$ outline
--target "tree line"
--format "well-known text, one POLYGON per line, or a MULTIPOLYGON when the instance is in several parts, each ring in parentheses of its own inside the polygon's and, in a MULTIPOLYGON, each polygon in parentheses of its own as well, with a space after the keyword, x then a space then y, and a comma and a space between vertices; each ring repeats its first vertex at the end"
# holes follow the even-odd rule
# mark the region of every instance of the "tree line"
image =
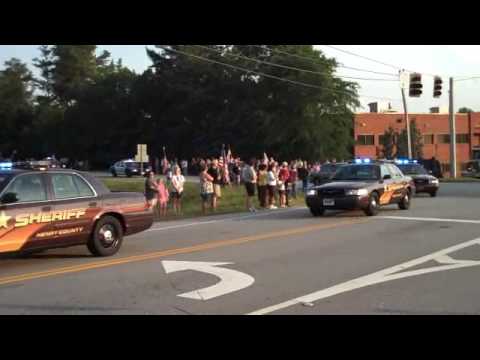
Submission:
POLYGON ((53 154, 71 159, 88 160, 94 166, 104 166, 122 158, 133 156, 139 143, 148 144, 150 156, 163 156, 162 147, 166 148, 168 157, 188 158, 199 156, 218 156, 223 143, 230 145, 233 154, 244 158, 268 153, 285 160, 297 158, 320 160, 331 158, 349 158, 353 149, 353 113, 359 105, 356 83, 343 80, 335 75, 338 63, 310 45, 274 45, 262 46, 240 45, 158 45, 153 49, 145 49, 152 64, 141 75, 124 66, 121 60, 114 60, 108 52, 97 54, 97 45, 41 45, 39 57, 32 60, 40 75, 36 78, 27 65, 14 58, 6 61, 0 73, 0 152, 5 156, 15 152, 19 158, 39 158, 53 154))

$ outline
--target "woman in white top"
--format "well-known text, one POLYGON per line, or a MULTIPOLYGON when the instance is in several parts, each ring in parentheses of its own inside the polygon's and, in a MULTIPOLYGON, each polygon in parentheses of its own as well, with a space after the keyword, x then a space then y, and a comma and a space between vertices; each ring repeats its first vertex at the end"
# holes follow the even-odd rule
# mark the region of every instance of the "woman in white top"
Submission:
POLYGON ((172 185, 173 189, 172 190, 171 197, 173 200, 173 205, 174 211, 176 215, 179 215, 181 211, 181 198, 183 194, 184 188, 185 179, 183 175, 182 176, 180 167, 176 166, 173 173, 172 180, 172 185))
POLYGON ((268 189, 269 205, 269 209, 276 209, 278 208, 274 205, 275 201, 275 192, 277 188, 277 175, 276 168, 275 164, 271 164, 268 168, 267 178, 268 182, 268 189))

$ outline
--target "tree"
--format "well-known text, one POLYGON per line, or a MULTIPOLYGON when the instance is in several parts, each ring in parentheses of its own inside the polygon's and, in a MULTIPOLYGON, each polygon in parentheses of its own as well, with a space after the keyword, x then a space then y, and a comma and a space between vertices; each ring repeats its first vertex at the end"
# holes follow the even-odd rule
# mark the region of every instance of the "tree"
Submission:
MULTIPOLYGON (((414 120, 410 122, 410 128, 412 148, 412 157, 418 159, 423 158, 423 138, 421 133, 417 126, 416 121, 414 120)), ((408 142, 407 133, 406 129, 403 129, 398 138, 397 145, 397 150, 396 157, 400 158, 403 157, 408 157, 408 142)))
POLYGON ((470 113, 475 111, 467 107, 461 107, 458 111, 458 113, 470 113))
POLYGON ((151 109, 152 116, 162 129, 163 141, 176 151, 188 154, 218 154, 222 143, 235 144, 236 151, 245 157, 261 155, 265 151, 286 159, 300 157, 313 160, 325 157, 347 157, 352 143, 351 135, 353 119, 353 111, 358 104, 355 83, 346 82, 334 76, 336 62, 326 57, 310 45, 295 46, 289 45, 275 45, 267 47, 231 45, 188 46, 172 45, 161 47, 160 51, 147 51, 155 69, 150 85, 165 90, 152 92, 159 100, 152 102, 160 107, 151 109), (289 81, 306 83, 314 86, 307 87, 273 79, 253 72, 262 72, 289 81), (252 73, 223 65, 218 63, 249 69, 252 73), (290 53, 301 57, 281 55, 277 50, 290 53), (266 61, 284 66, 278 67, 267 65, 266 61), (293 67, 302 68, 308 72, 296 71, 293 67), (180 143, 174 140, 179 138, 187 140, 180 143), (205 58, 216 63, 207 62, 205 58))
POLYGON ((66 108, 79 99, 88 86, 94 82, 98 67, 104 66, 109 58, 110 54, 106 51, 97 57, 95 53, 96 49, 96 45, 54 45, 50 46, 44 45, 40 47, 41 57, 34 59, 34 65, 40 69, 42 78, 39 83, 46 96, 57 101, 66 108))
POLYGON ((33 91, 34 87, 32 74, 25 64, 16 58, 12 58, 4 63, 5 68, 0 73, 0 122, 1 126, 0 137, 0 151, 4 154, 8 154, 18 149, 20 152, 24 152, 29 144, 24 142, 22 137, 28 134, 31 130, 33 118, 33 91), (24 145, 19 149, 18 147, 24 145))
POLYGON ((398 135, 392 127, 390 126, 385 132, 382 139, 381 144, 383 147, 383 156, 387 159, 393 159, 395 152, 396 140, 398 135))

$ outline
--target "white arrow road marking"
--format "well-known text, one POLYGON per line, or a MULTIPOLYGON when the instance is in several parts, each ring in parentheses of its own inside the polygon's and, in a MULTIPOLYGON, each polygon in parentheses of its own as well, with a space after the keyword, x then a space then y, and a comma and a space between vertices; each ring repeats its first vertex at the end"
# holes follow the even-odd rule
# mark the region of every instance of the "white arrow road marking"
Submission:
POLYGON ((383 270, 361 277, 318 291, 275 305, 258 310, 247 315, 263 315, 289 307, 301 303, 310 303, 339 294, 365 287, 398 279, 416 276, 424 274, 480 265, 480 261, 466 260, 456 260, 447 255, 473 245, 480 245, 480 237, 439 251, 383 270), (422 264, 432 260, 444 265, 403 272, 402 271, 422 264))
POLYGON ((190 270, 194 270, 217 276, 221 280, 216 284, 209 287, 178 295, 180 297, 198 300, 207 300, 238 291, 251 285, 254 283, 255 279, 249 275, 235 270, 217 267, 220 266, 234 264, 229 262, 201 262, 179 261, 162 261, 162 264, 167 274, 180 271, 190 270))

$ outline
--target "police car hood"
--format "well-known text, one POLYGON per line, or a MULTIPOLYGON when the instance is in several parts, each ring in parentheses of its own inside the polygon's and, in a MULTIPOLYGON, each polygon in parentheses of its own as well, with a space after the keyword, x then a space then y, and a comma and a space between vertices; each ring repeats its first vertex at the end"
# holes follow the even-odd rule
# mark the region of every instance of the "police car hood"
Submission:
POLYGON ((412 174, 407 176, 415 180, 417 179, 420 180, 432 180, 437 178, 431 175, 425 174, 420 174, 416 175, 412 174))
POLYGON ((359 181, 334 181, 327 184, 315 187, 315 189, 339 189, 337 188, 346 189, 359 189, 371 186, 374 182, 374 181, 369 182, 367 181, 363 182, 359 181))

